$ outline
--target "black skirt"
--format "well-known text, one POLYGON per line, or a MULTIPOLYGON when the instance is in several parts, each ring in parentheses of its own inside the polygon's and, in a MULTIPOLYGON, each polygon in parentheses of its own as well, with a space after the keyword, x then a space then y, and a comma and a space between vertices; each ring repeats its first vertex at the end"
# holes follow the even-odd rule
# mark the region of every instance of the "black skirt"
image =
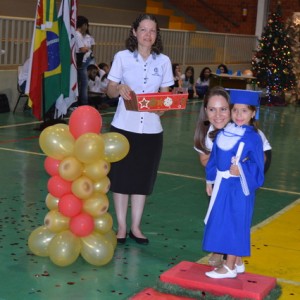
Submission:
POLYGON ((125 131, 111 126, 111 132, 117 132, 123 135, 128 139, 130 147, 129 152, 125 158, 117 162, 111 163, 111 169, 108 175, 111 182, 110 190, 115 193, 128 194, 150 195, 152 193, 162 152, 163 140, 163 132, 156 134, 141 134, 125 131))

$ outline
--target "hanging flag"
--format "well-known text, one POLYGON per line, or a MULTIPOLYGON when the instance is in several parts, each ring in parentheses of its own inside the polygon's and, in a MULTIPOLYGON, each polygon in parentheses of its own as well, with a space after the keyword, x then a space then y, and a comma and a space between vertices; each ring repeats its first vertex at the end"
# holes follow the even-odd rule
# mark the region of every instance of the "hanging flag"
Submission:
POLYGON ((46 112, 51 108, 61 93, 60 89, 61 87, 60 82, 61 70, 59 48, 59 38, 56 5, 55 0, 38 0, 36 14, 34 30, 32 41, 30 59, 30 64, 28 76, 29 79, 26 85, 26 92, 29 96, 29 104, 35 117, 40 120, 45 117, 46 112))
POLYGON ((46 13, 45 0, 38 0, 36 11, 35 23, 31 47, 30 58, 30 63, 27 82, 26 87, 26 92, 29 96, 29 104, 32 108, 33 113, 36 118, 41 119, 42 95, 43 95, 42 86, 43 73, 48 69, 48 58, 47 54, 46 33, 46 13))
POLYGON ((77 101, 78 92, 77 79, 77 72, 75 56, 75 33, 76 29, 77 9, 77 0, 62 0, 60 8, 58 15, 59 31, 60 37, 60 49, 63 49, 60 54, 62 72, 61 77, 61 88, 62 94, 60 98, 56 101, 56 108, 58 112, 57 117, 59 117, 62 115, 66 115, 67 111, 71 104, 77 101))
POLYGON ((61 76, 62 70, 61 65, 60 54, 61 50, 59 40, 60 42, 59 29, 57 15, 56 4, 55 0, 46 0, 48 6, 46 18, 46 37, 47 45, 48 67, 47 71, 44 74, 44 91, 43 114, 44 118, 46 114, 53 106, 53 112, 48 116, 53 119, 54 115, 55 103, 62 93, 61 88, 61 76))

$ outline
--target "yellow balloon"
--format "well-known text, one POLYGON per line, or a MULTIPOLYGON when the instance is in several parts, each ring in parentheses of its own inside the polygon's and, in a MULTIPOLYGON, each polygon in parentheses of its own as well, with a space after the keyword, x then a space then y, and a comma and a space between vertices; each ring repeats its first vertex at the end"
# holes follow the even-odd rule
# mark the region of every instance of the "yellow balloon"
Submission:
POLYGON ((52 194, 48 193, 46 197, 46 198, 45 202, 47 207, 49 210, 58 209, 58 206, 59 198, 53 196, 52 194))
POLYGON ((115 234, 114 230, 111 229, 110 231, 103 235, 113 246, 114 250, 115 249, 117 245, 117 241, 116 232, 115 234))
POLYGON ((79 177, 80 177, 83 171, 83 167, 82 163, 73 156, 69 156, 71 157, 66 157, 66 158, 62 160, 59 166, 59 175, 64 179, 68 181, 73 181, 79 177))
POLYGON ((45 226, 41 226, 37 228, 30 234, 28 241, 28 244, 29 248, 35 255, 44 257, 49 256, 49 249, 48 251, 49 244, 55 235, 56 234, 52 232, 45 226))
POLYGON ((98 233, 94 233, 90 235, 85 237, 81 238, 82 245, 81 254, 84 259, 89 263, 96 266, 101 266, 106 264, 110 262, 113 256, 114 252, 114 248, 111 242, 110 242, 102 235, 98 233))
POLYGON ((109 201, 107 196, 105 195, 107 194, 99 193, 94 193, 92 196, 84 201, 83 206, 84 211, 88 213, 94 217, 97 217, 102 215, 107 212, 109 205, 109 201))
POLYGON ((44 219, 44 223, 47 228, 52 232, 56 232, 55 233, 68 229, 69 226, 69 222, 70 218, 66 217, 63 215, 57 210, 50 210, 46 215, 44 219))
POLYGON ((102 134, 101 134, 103 138, 105 147, 104 153, 104 157, 107 161, 112 162, 114 162, 118 161, 122 159, 128 154, 129 150, 129 143, 126 137, 123 135, 119 133, 115 132, 110 132, 102 134))
POLYGON ((94 185, 92 181, 87 177, 86 176, 82 176, 72 182, 72 186, 71 188, 74 195, 81 199, 85 199, 90 198, 94 191, 94 185))
POLYGON ((84 163, 91 163, 102 158, 104 154, 104 143, 103 139, 99 134, 93 133, 87 133, 80 136, 76 139, 74 151, 76 158, 80 161, 84 163))
POLYGON ((76 236, 68 230, 66 230, 57 234, 52 240, 49 245, 49 257, 53 263, 59 266, 67 266, 75 262, 79 255, 81 250, 81 243, 80 238, 76 236))
POLYGON ((104 177, 100 180, 94 183, 94 191, 97 192, 105 194, 109 191, 110 185, 110 181, 108 177, 106 177, 108 176, 104 177))
POLYGON ((61 160, 65 157, 72 155, 74 150, 75 140, 71 133, 70 134, 68 125, 64 124, 57 124, 52 126, 46 127, 41 133, 39 139, 39 143, 42 150, 45 154, 56 159, 61 160))
POLYGON ((113 225, 113 220, 111 215, 107 212, 106 213, 94 219, 95 229, 98 233, 105 234, 111 230, 113 225))
POLYGON ((109 162, 103 159, 101 159, 88 164, 86 164, 84 170, 84 174, 88 177, 94 181, 97 181, 104 177, 109 173, 110 169, 111 166, 109 162))

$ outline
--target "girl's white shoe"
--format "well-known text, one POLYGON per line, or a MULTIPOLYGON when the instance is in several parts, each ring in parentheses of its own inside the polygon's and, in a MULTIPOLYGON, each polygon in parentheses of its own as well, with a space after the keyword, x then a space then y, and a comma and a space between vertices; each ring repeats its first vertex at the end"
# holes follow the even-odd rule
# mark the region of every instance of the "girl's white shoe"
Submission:
POLYGON ((243 263, 240 265, 235 264, 236 269, 237 273, 238 274, 246 272, 245 271, 245 264, 243 263))
POLYGON ((231 270, 228 266, 224 264, 223 267, 228 271, 225 273, 219 273, 214 270, 209 272, 205 272, 205 275, 211 278, 218 279, 231 278, 235 278, 237 276, 237 272, 236 268, 233 270, 231 270))

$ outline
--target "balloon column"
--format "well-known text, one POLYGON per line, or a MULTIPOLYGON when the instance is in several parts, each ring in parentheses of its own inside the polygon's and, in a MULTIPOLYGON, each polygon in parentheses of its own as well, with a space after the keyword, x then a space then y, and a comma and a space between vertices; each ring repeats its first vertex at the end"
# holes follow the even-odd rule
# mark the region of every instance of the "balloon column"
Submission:
POLYGON ((72 264, 80 255, 89 263, 96 266, 105 265, 112 259, 116 245, 116 235, 112 229, 113 221, 111 216, 108 212, 109 202, 107 195, 109 188, 110 182, 107 176, 110 170, 110 164, 124 158, 129 150, 129 142, 123 135, 112 132, 101 134, 102 120, 101 116, 97 110, 89 106, 80 106, 70 116, 69 126, 65 124, 58 124, 48 127, 42 131, 39 140, 40 147, 47 156, 44 163, 45 170, 50 176, 47 186, 48 194, 45 200, 49 212, 45 215, 44 225, 37 228, 30 234, 28 241, 29 248, 35 255, 49 257, 52 262, 59 266, 66 266, 72 264))

